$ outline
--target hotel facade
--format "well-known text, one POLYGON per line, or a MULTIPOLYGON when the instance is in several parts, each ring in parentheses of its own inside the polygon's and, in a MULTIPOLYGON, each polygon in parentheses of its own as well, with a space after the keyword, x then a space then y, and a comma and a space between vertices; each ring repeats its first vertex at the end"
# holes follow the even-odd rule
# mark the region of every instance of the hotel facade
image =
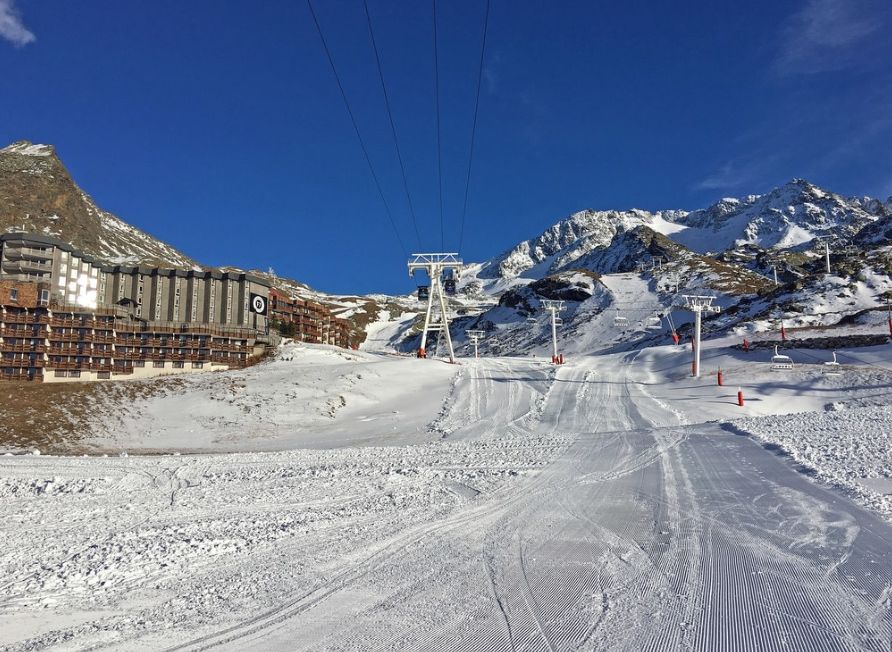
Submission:
POLYGON ((255 363, 271 343, 268 326, 270 284, 257 276, 241 273, 106 265, 63 242, 37 234, 9 233, 0 235, 0 379, 41 381, 96 380, 186 372, 195 370, 240 368, 255 363))

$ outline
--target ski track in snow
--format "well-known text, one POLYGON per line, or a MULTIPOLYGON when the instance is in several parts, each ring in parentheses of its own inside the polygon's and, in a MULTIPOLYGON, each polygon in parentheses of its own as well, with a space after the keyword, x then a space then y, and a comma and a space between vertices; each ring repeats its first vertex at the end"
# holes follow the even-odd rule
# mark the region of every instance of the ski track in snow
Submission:
MULTIPOLYGON (((765 395, 735 428, 754 435, 743 437, 705 419, 734 414, 726 402, 688 401, 715 395, 714 387, 691 381, 663 382, 674 374, 678 351, 659 349, 571 359, 559 368, 536 359, 469 359, 458 371, 440 363, 362 354, 349 361, 319 349, 305 352, 312 366, 281 362, 230 376, 224 392, 210 376, 189 381, 181 396, 156 399, 143 411, 160 424, 172 406, 193 406, 209 393, 224 393, 221 412, 246 427, 266 422, 241 408, 257 400, 283 411, 297 399, 333 439, 312 449, 145 457, 0 456, 0 497, 5 517, 0 536, 0 643, 3 649, 341 650, 346 649, 493 650, 889 650, 892 645, 892 526, 802 473, 756 441, 779 442, 814 469, 840 468, 849 439, 839 422, 854 413, 863 422, 889 423, 883 407, 860 406, 842 412, 760 416, 793 400, 765 395), (317 414, 328 398, 292 384, 285 394, 259 384, 264 374, 285 385, 309 370, 344 394, 347 405, 332 416, 317 414), (436 369, 425 393, 416 389, 419 370, 436 369), (392 423, 413 434, 405 440, 391 433, 392 423), (391 446, 359 446, 386 436, 391 446), (412 404, 395 418, 391 407, 412 404)), ((864 443, 855 456, 868 478, 890 477, 888 450, 864 443)), ((622 277, 610 288, 622 302, 642 291, 622 277)), ((213 427, 202 422, 199 442, 214 445, 213 427)), ((271 421, 278 429, 300 421, 284 412, 271 421)), ((815 400, 797 390, 797 405, 814 408, 815 400)), ((888 429, 879 424, 867 433, 878 443, 888 429)), ((608 328, 607 312, 592 328, 608 328)), ((131 427, 125 443, 139 444, 131 427)))

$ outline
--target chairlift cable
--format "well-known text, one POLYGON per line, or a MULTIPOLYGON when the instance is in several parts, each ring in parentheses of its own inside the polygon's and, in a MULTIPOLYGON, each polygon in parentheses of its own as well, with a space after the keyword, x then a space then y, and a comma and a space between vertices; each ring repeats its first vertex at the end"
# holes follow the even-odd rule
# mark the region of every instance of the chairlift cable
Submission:
POLYGON ((478 118, 482 77, 486 45, 490 7, 490 0, 487 0, 484 18, 482 42, 479 61, 475 101, 474 114, 472 125, 466 181, 460 227, 459 246, 457 251, 461 252, 462 248, 465 222, 468 204, 469 192, 475 144, 475 140, 478 118))
POLYGON ((362 137, 352 109, 342 83, 312 4, 312 0, 307 0, 307 4, 327 58, 330 65, 346 109, 373 179, 391 225, 404 255, 408 257, 408 251, 399 232, 370 157, 365 142, 362 137))
POLYGON ((402 157, 388 94, 383 73, 383 68, 381 62, 368 7, 367 0, 363 0, 364 9, 366 15, 371 42, 376 61, 380 81, 397 156, 401 172, 403 185, 413 225, 419 248, 422 248, 420 234, 418 227, 417 220, 408 185, 406 172, 404 162, 402 157))
POLYGON ((438 195, 441 241, 441 249, 445 249, 445 243, 443 213, 443 193, 442 170, 441 139, 441 120, 440 116, 439 83, 438 45, 437 40, 437 7, 436 0, 432 0, 433 16, 433 40, 435 89, 437 157, 438 195))

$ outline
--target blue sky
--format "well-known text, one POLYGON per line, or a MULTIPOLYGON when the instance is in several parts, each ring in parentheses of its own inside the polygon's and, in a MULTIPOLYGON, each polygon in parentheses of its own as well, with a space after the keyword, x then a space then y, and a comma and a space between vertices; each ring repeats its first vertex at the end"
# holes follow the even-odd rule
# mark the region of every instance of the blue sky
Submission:
MULTIPOLYGON (((596 3, 492 0, 475 155, 463 253, 466 260, 485 260, 580 208, 700 208, 722 197, 762 192, 801 176, 844 195, 892 196, 892 4, 886 0, 805 0, 781 2, 596 3)), ((78 182, 100 205, 208 264, 274 269, 325 291, 342 292, 408 291, 404 254, 393 234, 341 100, 305 2, 0 0, 0 139, 53 143, 78 182)), ((440 250, 430 3, 368 0, 425 250, 440 250)), ((406 248, 417 249, 360 0, 315 0, 316 10, 406 248)), ((439 1, 445 249, 457 247, 484 8, 484 0, 439 1)))

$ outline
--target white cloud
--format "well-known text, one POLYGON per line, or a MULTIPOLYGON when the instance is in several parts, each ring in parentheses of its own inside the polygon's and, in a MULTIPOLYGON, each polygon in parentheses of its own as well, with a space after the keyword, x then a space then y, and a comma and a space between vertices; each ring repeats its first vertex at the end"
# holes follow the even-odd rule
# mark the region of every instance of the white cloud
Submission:
POLYGON ((756 166, 752 161, 744 163, 736 160, 727 162, 712 174, 693 185, 693 190, 728 190, 741 187, 750 183, 758 176, 756 166))
POLYGON ((781 33, 782 45, 776 64, 778 71, 784 74, 810 74, 844 69, 856 64, 864 50, 864 42, 873 35, 881 36, 885 13, 888 18, 888 6, 885 0, 808 0, 804 8, 789 19, 781 33))
POLYGON ((25 27, 21 20, 20 13, 14 3, 14 0, 0 0, 0 38, 3 38, 20 47, 32 42, 36 40, 35 35, 25 27))

